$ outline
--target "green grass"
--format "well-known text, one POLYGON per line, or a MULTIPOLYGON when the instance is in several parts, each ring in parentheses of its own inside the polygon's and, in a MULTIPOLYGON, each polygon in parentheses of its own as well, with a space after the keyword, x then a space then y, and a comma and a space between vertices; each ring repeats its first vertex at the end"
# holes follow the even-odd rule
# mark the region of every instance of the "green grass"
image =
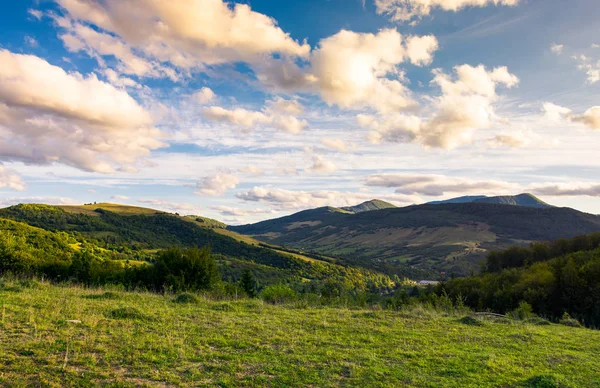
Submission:
POLYGON ((257 300, 217 301, 198 295, 188 303, 177 303, 175 296, 144 293, 127 293, 109 289, 88 289, 70 286, 54 286, 40 282, 0 281, 0 386, 17 387, 108 386, 112 387, 163 386, 257 386, 466 387, 597 387, 600 383, 600 331, 556 325, 540 325, 509 321, 482 321, 474 325, 472 319, 462 319, 466 314, 448 315, 418 307, 399 312, 334 308, 305 308, 298 304, 272 306, 257 300))

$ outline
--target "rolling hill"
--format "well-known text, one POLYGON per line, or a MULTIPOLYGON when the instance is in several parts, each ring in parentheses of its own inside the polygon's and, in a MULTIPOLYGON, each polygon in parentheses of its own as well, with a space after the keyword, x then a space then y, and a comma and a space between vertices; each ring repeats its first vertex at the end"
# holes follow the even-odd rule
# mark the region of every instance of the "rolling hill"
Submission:
POLYGON ((380 200, 375 199, 373 200, 367 201, 355 206, 343 207, 339 209, 355 214, 360 213, 367 211, 379 210, 391 208, 396 208, 397 206, 387 202, 380 200))
POLYGON ((429 204, 467 203, 490 203, 529 207, 542 208, 549 208, 554 207, 531 194, 526 193, 512 196, 495 196, 491 197, 483 196, 465 196, 442 201, 429 202, 429 204))
POLYGON ((525 245, 530 242, 563 238, 600 231, 600 216, 583 213, 569 208, 518 206, 496 203, 470 202, 459 203, 429 204, 364 212, 353 214, 328 207, 307 210, 289 216, 248 225, 228 228, 236 232, 250 235, 258 240, 338 257, 345 263, 402 275, 410 271, 422 271, 438 277, 440 271, 461 275, 476 271, 488 252, 516 245, 525 245))
POLYGON ((197 216, 183 217, 151 209, 112 204, 94 204, 79 206, 57 206, 26 204, 0 209, 0 233, 5 232, 21 240, 33 250, 38 244, 41 235, 61 241, 70 241, 71 246, 62 243, 59 256, 68 258, 73 252, 77 244, 92 245, 95 249, 112 254, 117 259, 128 259, 119 254, 124 253, 132 258, 150 260, 155 251, 173 246, 192 247, 210 246, 213 253, 218 256, 223 277, 229 280, 239 278, 241 272, 246 269, 253 270, 257 278, 265 283, 322 281, 329 279, 344 279, 361 287, 366 287, 367 283, 390 283, 389 277, 375 272, 358 268, 348 268, 332 263, 330 259, 313 254, 309 257, 295 251, 283 250, 278 247, 263 244, 251 238, 226 229, 217 221, 197 216))

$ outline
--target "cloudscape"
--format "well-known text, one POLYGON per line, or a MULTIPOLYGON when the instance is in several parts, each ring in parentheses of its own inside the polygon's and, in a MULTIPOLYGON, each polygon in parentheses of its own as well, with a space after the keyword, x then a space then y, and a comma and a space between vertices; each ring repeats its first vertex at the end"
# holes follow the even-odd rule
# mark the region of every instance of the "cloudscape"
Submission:
POLYGON ((231 224, 250 223, 320 206, 350 206, 375 198, 403 206, 463 196, 531 193, 552 204, 600 214, 600 35, 600 8, 595 0, 292 0, 288 1, 156 0, 22 0, 2 3, 0 38, 0 206, 22 203, 77 204, 93 202, 115 202, 187 214, 200 214, 231 224))

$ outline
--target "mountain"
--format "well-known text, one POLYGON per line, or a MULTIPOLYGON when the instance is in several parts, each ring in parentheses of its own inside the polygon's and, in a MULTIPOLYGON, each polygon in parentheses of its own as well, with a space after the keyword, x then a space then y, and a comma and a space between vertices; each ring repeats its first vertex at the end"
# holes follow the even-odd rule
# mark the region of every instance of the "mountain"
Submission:
POLYGON ((369 211, 379 210, 391 208, 396 208, 396 206, 390 203, 380 200, 375 199, 373 200, 367 201, 355 206, 343 207, 339 208, 345 211, 355 214, 364 212, 369 211))
POLYGON ((229 229, 266 242, 337 257, 343 263, 375 269, 382 272, 409 275, 419 272, 433 275, 442 271, 463 275, 477 269, 489 251, 507 248, 514 245, 526 245, 530 242, 568 237, 600 231, 600 216, 583 213, 569 208, 514 206, 495 203, 471 202, 461 203, 429 204, 379 210, 375 212, 352 213, 335 211, 335 208, 320 208, 303 211, 289 216, 248 225, 233 227, 229 229))
POLYGON ((477 200, 487 198, 486 196, 480 195, 478 196, 463 196, 446 200, 428 202, 428 204, 438 204, 457 203, 469 203, 477 201, 477 200))
POLYGON ((491 197, 483 196, 466 196, 440 201, 429 202, 429 204, 467 203, 490 203, 529 207, 542 208, 550 208, 554 206, 548 204, 531 194, 526 193, 513 196, 495 196, 491 197))
POLYGON ((153 256, 158 250, 174 246, 189 247, 211 246, 212 253, 219 257, 219 264, 224 278, 237 279, 244 269, 251 269, 263 284, 282 282, 296 282, 301 283, 339 279, 364 288, 368 284, 385 284, 391 280, 387 276, 358 268, 348 268, 338 265, 332 259, 315 254, 305 255, 296 251, 262 243, 250 237, 226 229, 217 221, 197 216, 184 217, 152 209, 113 204, 91 204, 80 206, 54 206, 34 204, 26 204, 0 209, 0 253, 3 248, 2 236, 8 236, 7 241, 17 238, 25 248, 19 248, 36 256, 36 249, 50 245, 38 241, 57 241, 55 257, 67 258, 82 246, 89 247, 103 256, 126 261, 136 260, 152 262, 153 256))

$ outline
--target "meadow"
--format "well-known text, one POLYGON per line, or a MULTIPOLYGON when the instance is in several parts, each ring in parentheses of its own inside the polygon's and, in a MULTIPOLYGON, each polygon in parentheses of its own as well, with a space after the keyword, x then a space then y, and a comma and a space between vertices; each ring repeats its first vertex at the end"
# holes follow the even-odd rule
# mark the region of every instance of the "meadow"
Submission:
POLYGON ((421 305, 407 306, 399 311, 313 306, 302 300, 279 305, 269 304, 259 299, 220 300, 208 294, 163 294, 121 291, 115 288, 89 288, 73 285, 53 285, 43 281, 1 279, 0 284, 0 385, 8 387, 36 387, 91 386, 124 387, 214 386, 227 387, 293 386, 334 387, 340 386, 387 387, 600 387, 600 331, 553 324, 538 318, 526 321, 476 316, 464 310, 441 311, 421 305))

